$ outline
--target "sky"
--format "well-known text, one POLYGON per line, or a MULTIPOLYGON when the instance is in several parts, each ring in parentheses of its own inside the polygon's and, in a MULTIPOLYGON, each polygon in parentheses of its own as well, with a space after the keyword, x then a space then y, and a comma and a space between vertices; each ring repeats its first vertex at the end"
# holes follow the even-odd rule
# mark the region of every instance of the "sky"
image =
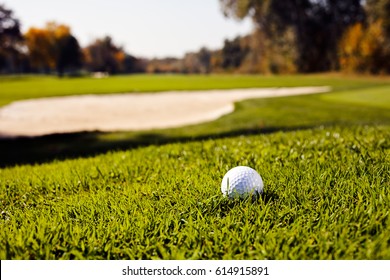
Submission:
POLYGON ((129 54, 139 57, 151 58, 174 57, 182 57, 185 53, 198 50, 202 47, 213 49, 221 48, 225 39, 232 39, 239 35, 246 35, 252 31, 253 25, 250 19, 240 21, 230 18, 225 18, 220 7, 219 0, 81 0, 0 0, 7 8, 14 11, 14 16, 20 20, 22 32, 26 32, 31 27, 43 27, 49 21, 53 21, 70 26, 72 33, 83 47, 97 39, 107 35, 111 36, 115 44, 123 47, 129 54))

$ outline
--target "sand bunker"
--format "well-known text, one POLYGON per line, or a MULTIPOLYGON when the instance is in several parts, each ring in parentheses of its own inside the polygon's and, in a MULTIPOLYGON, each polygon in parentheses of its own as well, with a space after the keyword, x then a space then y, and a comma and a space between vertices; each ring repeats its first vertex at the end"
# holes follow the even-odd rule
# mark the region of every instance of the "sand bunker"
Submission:
POLYGON ((162 92, 164 93, 88 95, 33 99, 14 102, 0 109, 0 137, 39 136, 57 133, 68 133, 86 131, 105 131, 103 132, 130 130, 148 130, 184 126, 213 120, 234 111, 234 102, 246 99, 308 94, 321 93, 330 91, 330 87, 302 87, 296 88, 239 89, 227 90, 192 91, 162 92))

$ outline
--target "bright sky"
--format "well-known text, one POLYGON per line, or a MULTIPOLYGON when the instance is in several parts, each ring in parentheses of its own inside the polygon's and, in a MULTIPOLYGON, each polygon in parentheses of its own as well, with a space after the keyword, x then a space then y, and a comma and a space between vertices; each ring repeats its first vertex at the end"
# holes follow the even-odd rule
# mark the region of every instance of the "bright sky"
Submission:
POLYGON ((59 1, 47 0, 0 0, 8 8, 14 11, 14 15, 21 21, 23 33, 33 26, 42 27, 49 21, 53 21, 70 26, 73 33, 81 45, 85 46, 95 39, 108 35, 112 37, 115 43, 124 47, 126 51, 133 55, 147 58, 172 56, 181 57, 187 52, 199 50, 203 46, 213 49, 221 48, 224 40, 247 34, 252 30, 253 26, 249 19, 239 22, 233 19, 226 19, 221 12, 219 0, 63 0, 59 1))

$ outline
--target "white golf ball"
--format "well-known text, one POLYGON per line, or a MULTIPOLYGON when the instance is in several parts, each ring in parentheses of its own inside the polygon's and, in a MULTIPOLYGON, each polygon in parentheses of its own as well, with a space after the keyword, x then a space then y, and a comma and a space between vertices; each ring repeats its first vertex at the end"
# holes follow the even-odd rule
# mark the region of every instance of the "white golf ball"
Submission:
POLYGON ((234 198, 238 197, 243 198, 253 195, 257 195, 263 193, 263 182, 261 176, 253 169, 249 167, 245 166, 238 166, 231 169, 227 172, 223 178, 221 186, 221 190, 224 196, 228 196, 230 198, 234 198))

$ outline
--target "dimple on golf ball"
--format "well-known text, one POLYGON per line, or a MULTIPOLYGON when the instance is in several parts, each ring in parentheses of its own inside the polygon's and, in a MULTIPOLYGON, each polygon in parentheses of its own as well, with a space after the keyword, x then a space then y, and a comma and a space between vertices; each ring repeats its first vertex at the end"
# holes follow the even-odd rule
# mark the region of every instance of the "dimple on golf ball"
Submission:
POLYGON ((230 198, 237 198, 235 197, 244 198, 253 195, 260 195, 263 191, 263 182, 261 176, 253 169, 249 167, 245 166, 238 166, 231 169, 227 172, 223 178, 221 186, 221 190, 224 196, 228 196, 230 198))

